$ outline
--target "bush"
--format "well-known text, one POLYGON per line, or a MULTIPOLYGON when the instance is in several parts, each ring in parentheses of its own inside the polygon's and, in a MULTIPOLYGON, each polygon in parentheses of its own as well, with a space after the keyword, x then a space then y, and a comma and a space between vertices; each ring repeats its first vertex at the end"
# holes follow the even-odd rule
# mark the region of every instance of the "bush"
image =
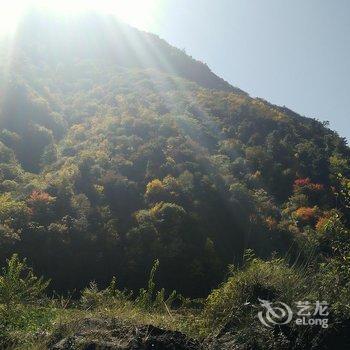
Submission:
POLYGON ((140 289, 139 294, 136 300, 136 305, 141 308, 147 310, 160 311, 165 311, 169 312, 169 309, 176 298, 180 297, 175 290, 170 294, 168 298, 165 297, 165 289, 163 288, 160 290, 156 291, 156 285, 154 281, 155 275, 159 267, 159 260, 155 260, 152 267, 149 278, 148 282, 147 289, 140 289))
POLYGON ((116 279, 117 278, 113 277, 109 286, 105 289, 99 290, 98 286, 96 282, 90 282, 89 286, 82 291, 81 304, 84 309, 92 309, 100 307, 112 306, 117 302, 130 300, 131 296, 131 292, 117 290, 117 284, 116 279))
POLYGON ((298 300, 298 296, 305 290, 306 284, 305 276, 287 265, 283 259, 273 259, 269 261, 265 261, 255 258, 246 258, 245 264, 241 270, 231 268, 230 276, 226 282, 217 289, 213 290, 205 302, 204 315, 205 328, 215 332, 229 323, 241 328, 248 326, 251 328, 254 316, 256 319, 257 309, 259 303, 259 299, 274 301, 282 301, 288 304, 291 304, 298 300))
POLYGON ((39 278, 35 276, 31 268, 28 267, 25 259, 21 261, 16 253, 11 258, 7 260, 7 266, 2 268, 2 273, 0 277, 0 301, 1 311, 5 314, 13 312, 18 305, 32 303, 38 300, 43 294, 49 283, 49 281, 44 281, 43 278, 39 278))
POLYGON ((0 346, 7 348, 19 343, 24 344, 24 337, 30 337, 39 329, 43 330, 54 316, 54 310, 49 308, 44 308, 33 304, 38 304, 39 300, 43 297, 43 293, 48 286, 49 282, 35 276, 31 268, 27 267, 26 260, 21 260, 15 253, 11 258, 7 260, 7 265, 2 268, 2 273, 0 276, 0 346))

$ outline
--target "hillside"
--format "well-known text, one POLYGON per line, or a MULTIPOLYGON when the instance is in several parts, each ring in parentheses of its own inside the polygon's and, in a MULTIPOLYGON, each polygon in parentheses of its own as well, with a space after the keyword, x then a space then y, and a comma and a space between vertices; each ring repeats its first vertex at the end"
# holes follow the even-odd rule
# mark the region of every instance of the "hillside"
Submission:
POLYGON ((84 59, 101 60, 128 68, 139 68, 143 69, 150 68, 157 69, 170 74, 176 75, 195 82, 202 87, 227 91, 233 91, 244 94, 244 92, 232 86, 212 72, 207 65, 190 57, 180 50, 170 45, 165 41, 153 34, 140 31, 118 21, 113 17, 99 15, 92 13, 88 13, 77 16, 63 18, 58 15, 33 11, 21 21, 16 36, 16 44, 14 49, 23 53, 26 58, 33 61, 37 65, 50 65, 54 66, 61 63, 84 59))
MULTIPOLYGON (((348 246, 350 151, 345 141, 321 122, 300 116, 284 107, 275 106, 261 99, 255 99, 216 76, 205 64, 197 61, 153 35, 136 30, 114 20, 92 14, 67 20, 33 14, 23 20, 13 43, 4 45, 1 81, 0 162, 0 260, 4 263, 14 252, 26 258, 37 274, 52 279, 48 290, 79 297, 79 292, 93 280, 104 289, 116 275, 119 287, 135 291, 145 286, 154 261, 159 260, 157 283, 169 293, 174 290, 189 298, 205 297, 226 278, 228 265, 245 266, 244 253, 251 248, 257 258, 283 257, 292 264, 303 266, 313 260, 312 267, 331 262, 336 270, 338 261, 348 261, 348 246)), ((215 316, 219 326, 223 326, 215 308, 222 308, 215 294, 208 300, 207 321, 215 316)), ((282 296, 287 283, 276 277, 268 288, 275 288, 282 296)), ((261 259, 252 269, 259 277, 269 272, 261 259)), ((275 260, 277 270, 295 277, 288 267, 275 260)), ((339 286, 348 294, 349 275, 345 275, 339 286)), ((323 286, 327 293, 335 270, 328 270, 329 285, 323 286)), ((263 285, 271 276, 259 282, 263 285)))

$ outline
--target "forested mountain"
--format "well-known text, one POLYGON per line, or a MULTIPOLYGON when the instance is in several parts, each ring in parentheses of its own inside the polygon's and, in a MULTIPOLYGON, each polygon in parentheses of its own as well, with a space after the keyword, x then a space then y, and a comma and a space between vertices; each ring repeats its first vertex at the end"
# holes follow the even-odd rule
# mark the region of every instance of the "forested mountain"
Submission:
POLYGON ((206 65, 193 59, 154 35, 138 31, 113 19, 90 14, 64 20, 35 13, 24 19, 13 41, 2 45, 0 147, 0 253, 2 262, 14 253, 27 258, 37 273, 51 279, 50 289, 62 293, 79 291, 94 279, 103 287, 116 275, 120 286, 136 290, 145 284, 149 270, 155 260, 160 260, 159 282, 168 292, 174 289, 189 297, 204 297, 225 278, 228 264, 242 265, 244 250, 251 248, 258 257, 266 259, 276 254, 303 265, 312 256, 319 262, 332 258, 344 250, 349 219, 350 150, 345 141, 321 122, 300 116, 284 107, 275 106, 261 99, 255 99, 216 76, 206 65), (333 241, 345 243, 341 249, 334 248, 333 241))
POLYGON ((16 35, 15 50, 22 51, 24 57, 38 65, 50 65, 54 68, 58 64, 75 62, 77 60, 100 60, 128 68, 151 68, 179 76, 194 82, 203 87, 228 91, 233 91, 244 94, 241 90, 233 87, 221 78, 212 73, 207 65, 190 57, 184 52, 170 45, 156 35, 140 31, 118 21, 112 16, 103 16, 90 13, 83 15, 63 18, 58 15, 43 14, 39 12, 33 12, 22 19, 16 35))

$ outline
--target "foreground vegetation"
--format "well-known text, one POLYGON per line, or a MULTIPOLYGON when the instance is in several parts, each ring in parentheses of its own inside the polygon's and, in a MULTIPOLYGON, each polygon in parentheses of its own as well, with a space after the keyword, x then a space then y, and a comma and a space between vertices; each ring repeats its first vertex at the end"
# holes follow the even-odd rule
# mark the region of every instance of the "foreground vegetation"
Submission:
POLYGON ((350 308, 350 245, 349 232, 344 232, 339 223, 333 222, 332 229, 336 239, 332 238, 329 247, 336 254, 318 265, 314 260, 303 266, 292 266, 280 257, 265 261, 255 257, 252 251, 246 251, 243 264, 240 268, 230 267, 227 280, 205 299, 191 300, 185 298, 174 291, 168 295, 164 289, 158 289, 155 282, 159 261, 155 262, 150 273, 147 286, 135 293, 131 291, 118 289, 117 281, 114 277, 108 287, 101 290, 94 281, 81 292, 79 298, 51 296, 44 295, 49 282, 36 277, 31 269, 14 254, 9 260, 0 277, 0 339, 1 349, 45 349, 59 340, 73 334, 85 319, 114 318, 133 324, 150 324, 164 329, 180 331, 195 339, 208 342, 221 334, 229 333, 231 341, 239 349, 319 349, 344 348, 350 344, 349 330, 350 308), (292 322, 284 327, 277 325, 269 329, 257 319, 257 314, 260 309, 259 299, 285 302, 291 306, 301 299, 312 303, 321 300, 329 300, 329 325, 326 329, 319 326, 297 326, 292 322))

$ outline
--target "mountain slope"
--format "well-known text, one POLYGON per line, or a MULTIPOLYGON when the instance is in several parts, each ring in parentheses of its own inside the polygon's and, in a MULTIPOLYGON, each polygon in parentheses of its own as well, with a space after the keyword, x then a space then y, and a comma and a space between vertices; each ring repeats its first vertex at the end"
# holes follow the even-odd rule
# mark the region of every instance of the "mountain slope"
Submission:
POLYGON ((113 16, 105 16, 88 13, 77 16, 63 18, 54 14, 44 14, 39 11, 31 13, 22 20, 17 33, 15 50, 24 51, 24 55, 38 64, 54 64, 84 59, 101 60, 129 68, 152 68, 185 78, 207 88, 228 91, 233 91, 244 94, 241 90, 233 87, 221 78, 212 73, 207 65, 194 59, 155 35, 137 30, 125 24, 118 21, 113 16))

